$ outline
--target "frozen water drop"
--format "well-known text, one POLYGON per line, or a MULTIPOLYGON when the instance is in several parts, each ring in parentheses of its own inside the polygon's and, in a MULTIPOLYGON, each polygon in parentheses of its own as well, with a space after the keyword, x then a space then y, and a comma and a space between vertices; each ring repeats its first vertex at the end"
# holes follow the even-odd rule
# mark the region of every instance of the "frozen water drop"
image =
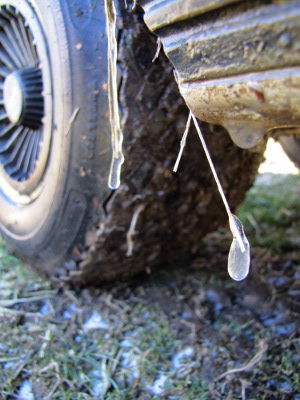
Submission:
POLYGON ((239 219, 234 215, 232 215, 232 220, 230 220, 230 224, 231 230, 233 234, 233 240, 231 245, 229 254, 228 259, 228 272, 231 278, 237 281, 240 281, 246 278, 249 272, 250 266, 250 246, 244 232, 243 226, 239 219))
POLYGON ((237 281, 240 281, 246 278, 249 272, 250 266, 250 248, 249 243, 246 238, 245 245, 246 250, 242 252, 237 239, 233 238, 233 241, 231 245, 228 260, 228 272, 231 278, 237 281))
POLYGON ((117 189, 120 185, 120 183, 121 167, 124 161, 124 157, 121 153, 118 157, 114 156, 113 156, 112 160, 109 174, 108 185, 110 189, 117 189))
POLYGON ((105 5, 107 20, 108 50, 108 86, 110 118, 112 141, 112 159, 109 176, 108 185, 110 189, 117 189, 120 185, 120 181, 121 167, 124 161, 124 157, 122 150, 123 134, 120 125, 119 107, 118 98, 117 69, 117 52, 118 46, 116 36, 116 10, 114 0, 106 0, 105 5))
MULTIPOLYGON (((228 260, 228 272, 231 278, 237 281, 241 281, 248 275, 250 267, 250 246, 244 232, 243 226, 239 219, 234 215, 232 214, 224 192, 211 158, 203 136, 199 125, 194 114, 191 111, 190 114, 193 120, 208 161, 222 199, 229 217, 230 228, 233 235, 233 241, 230 250, 228 260)), ((176 172, 185 143, 188 127, 188 123, 184 134, 179 155, 176 163, 174 169, 176 172)))

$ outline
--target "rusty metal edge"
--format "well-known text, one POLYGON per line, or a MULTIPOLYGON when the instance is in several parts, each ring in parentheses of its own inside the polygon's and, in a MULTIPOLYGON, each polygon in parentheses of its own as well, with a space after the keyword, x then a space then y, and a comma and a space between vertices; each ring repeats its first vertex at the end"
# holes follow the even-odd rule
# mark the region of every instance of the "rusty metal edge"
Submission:
POLYGON ((161 0, 154 0, 152 1, 142 3, 142 6, 145 11, 144 19, 149 28, 153 31, 174 23, 195 17, 195 16, 203 14, 209 11, 215 10, 230 4, 239 2, 242 0, 175 0, 171 1, 161 0))
POLYGON ((281 70, 268 71, 206 81, 179 84, 180 91, 188 106, 200 120, 224 126, 228 131, 232 139, 241 148, 251 148, 257 144, 266 131, 276 128, 300 126, 300 67, 281 70))

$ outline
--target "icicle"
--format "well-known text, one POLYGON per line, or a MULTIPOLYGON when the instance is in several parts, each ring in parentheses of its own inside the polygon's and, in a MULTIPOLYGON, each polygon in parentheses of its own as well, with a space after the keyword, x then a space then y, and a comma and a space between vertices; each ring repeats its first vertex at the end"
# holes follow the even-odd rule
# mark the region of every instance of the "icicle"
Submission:
POLYGON ((121 167, 124 161, 124 157, 122 151, 123 134, 120 125, 118 98, 117 75, 117 52, 116 29, 116 10, 114 4, 114 0, 106 0, 105 5, 107 20, 108 48, 108 86, 109 100, 110 120, 112 139, 112 159, 109 176, 108 185, 111 189, 117 189, 120 185, 120 181, 121 167))
POLYGON ((242 223, 240 221, 231 211, 214 166, 207 147, 199 125, 194 114, 191 111, 191 115, 209 163, 219 191, 227 212, 228 213, 230 229, 233 235, 233 241, 231 245, 228 260, 228 272, 231 278, 237 281, 244 279, 248 275, 250 267, 250 245, 245 235, 242 223))
POLYGON ((175 164, 173 170, 173 172, 177 172, 182 155, 184 149, 186 145, 186 141, 190 126, 191 118, 192 117, 192 113, 190 111, 188 118, 185 131, 184 132, 182 139, 180 143, 180 150, 175 164))
POLYGON ((155 54, 152 60, 152 64, 159 56, 162 45, 162 42, 160 38, 157 38, 157 49, 155 54))
POLYGON ((233 240, 231 245, 229 254, 228 259, 228 272, 231 278, 237 281, 240 281, 247 277, 250 267, 250 246, 248 241, 245 235, 243 226, 238 217, 232 214, 232 218, 230 218, 230 225, 231 231, 233 235, 233 240), (236 229, 239 231, 239 236, 242 240, 242 247, 235 235, 236 229), (231 225, 234 224, 234 227, 231 225))

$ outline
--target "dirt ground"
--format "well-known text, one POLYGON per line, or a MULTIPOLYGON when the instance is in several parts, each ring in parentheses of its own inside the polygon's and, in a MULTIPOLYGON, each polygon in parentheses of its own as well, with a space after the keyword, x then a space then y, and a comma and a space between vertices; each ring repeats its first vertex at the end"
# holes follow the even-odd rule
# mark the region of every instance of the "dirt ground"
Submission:
POLYGON ((265 399, 300 400, 300 338, 299 334, 300 286, 300 176, 275 176, 265 174, 259 176, 238 214, 243 223, 252 248, 251 253, 252 259, 250 275, 244 282, 232 282, 227 273, 227 258, 231 237, 225 228, 213 233, 202 242, 197 257, 188 264, 162 266, 156 271, 150 271, 130 282, 119 282, 109 286, 79 291, 58 287, 41 277, 7 253, 2 242, 0 260, 0 399, 203 399, 265 399))

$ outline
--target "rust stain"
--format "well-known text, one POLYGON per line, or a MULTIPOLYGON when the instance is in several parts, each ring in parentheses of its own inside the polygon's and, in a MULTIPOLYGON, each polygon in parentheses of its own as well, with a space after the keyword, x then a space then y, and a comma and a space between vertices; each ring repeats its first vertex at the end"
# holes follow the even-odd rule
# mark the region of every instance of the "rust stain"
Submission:
POLYGON ((265 102, 264 94, 263 92, 251 87, 249 87, 249 90, 255 94, 257 99, 261 105, 262 104, 265 102))

